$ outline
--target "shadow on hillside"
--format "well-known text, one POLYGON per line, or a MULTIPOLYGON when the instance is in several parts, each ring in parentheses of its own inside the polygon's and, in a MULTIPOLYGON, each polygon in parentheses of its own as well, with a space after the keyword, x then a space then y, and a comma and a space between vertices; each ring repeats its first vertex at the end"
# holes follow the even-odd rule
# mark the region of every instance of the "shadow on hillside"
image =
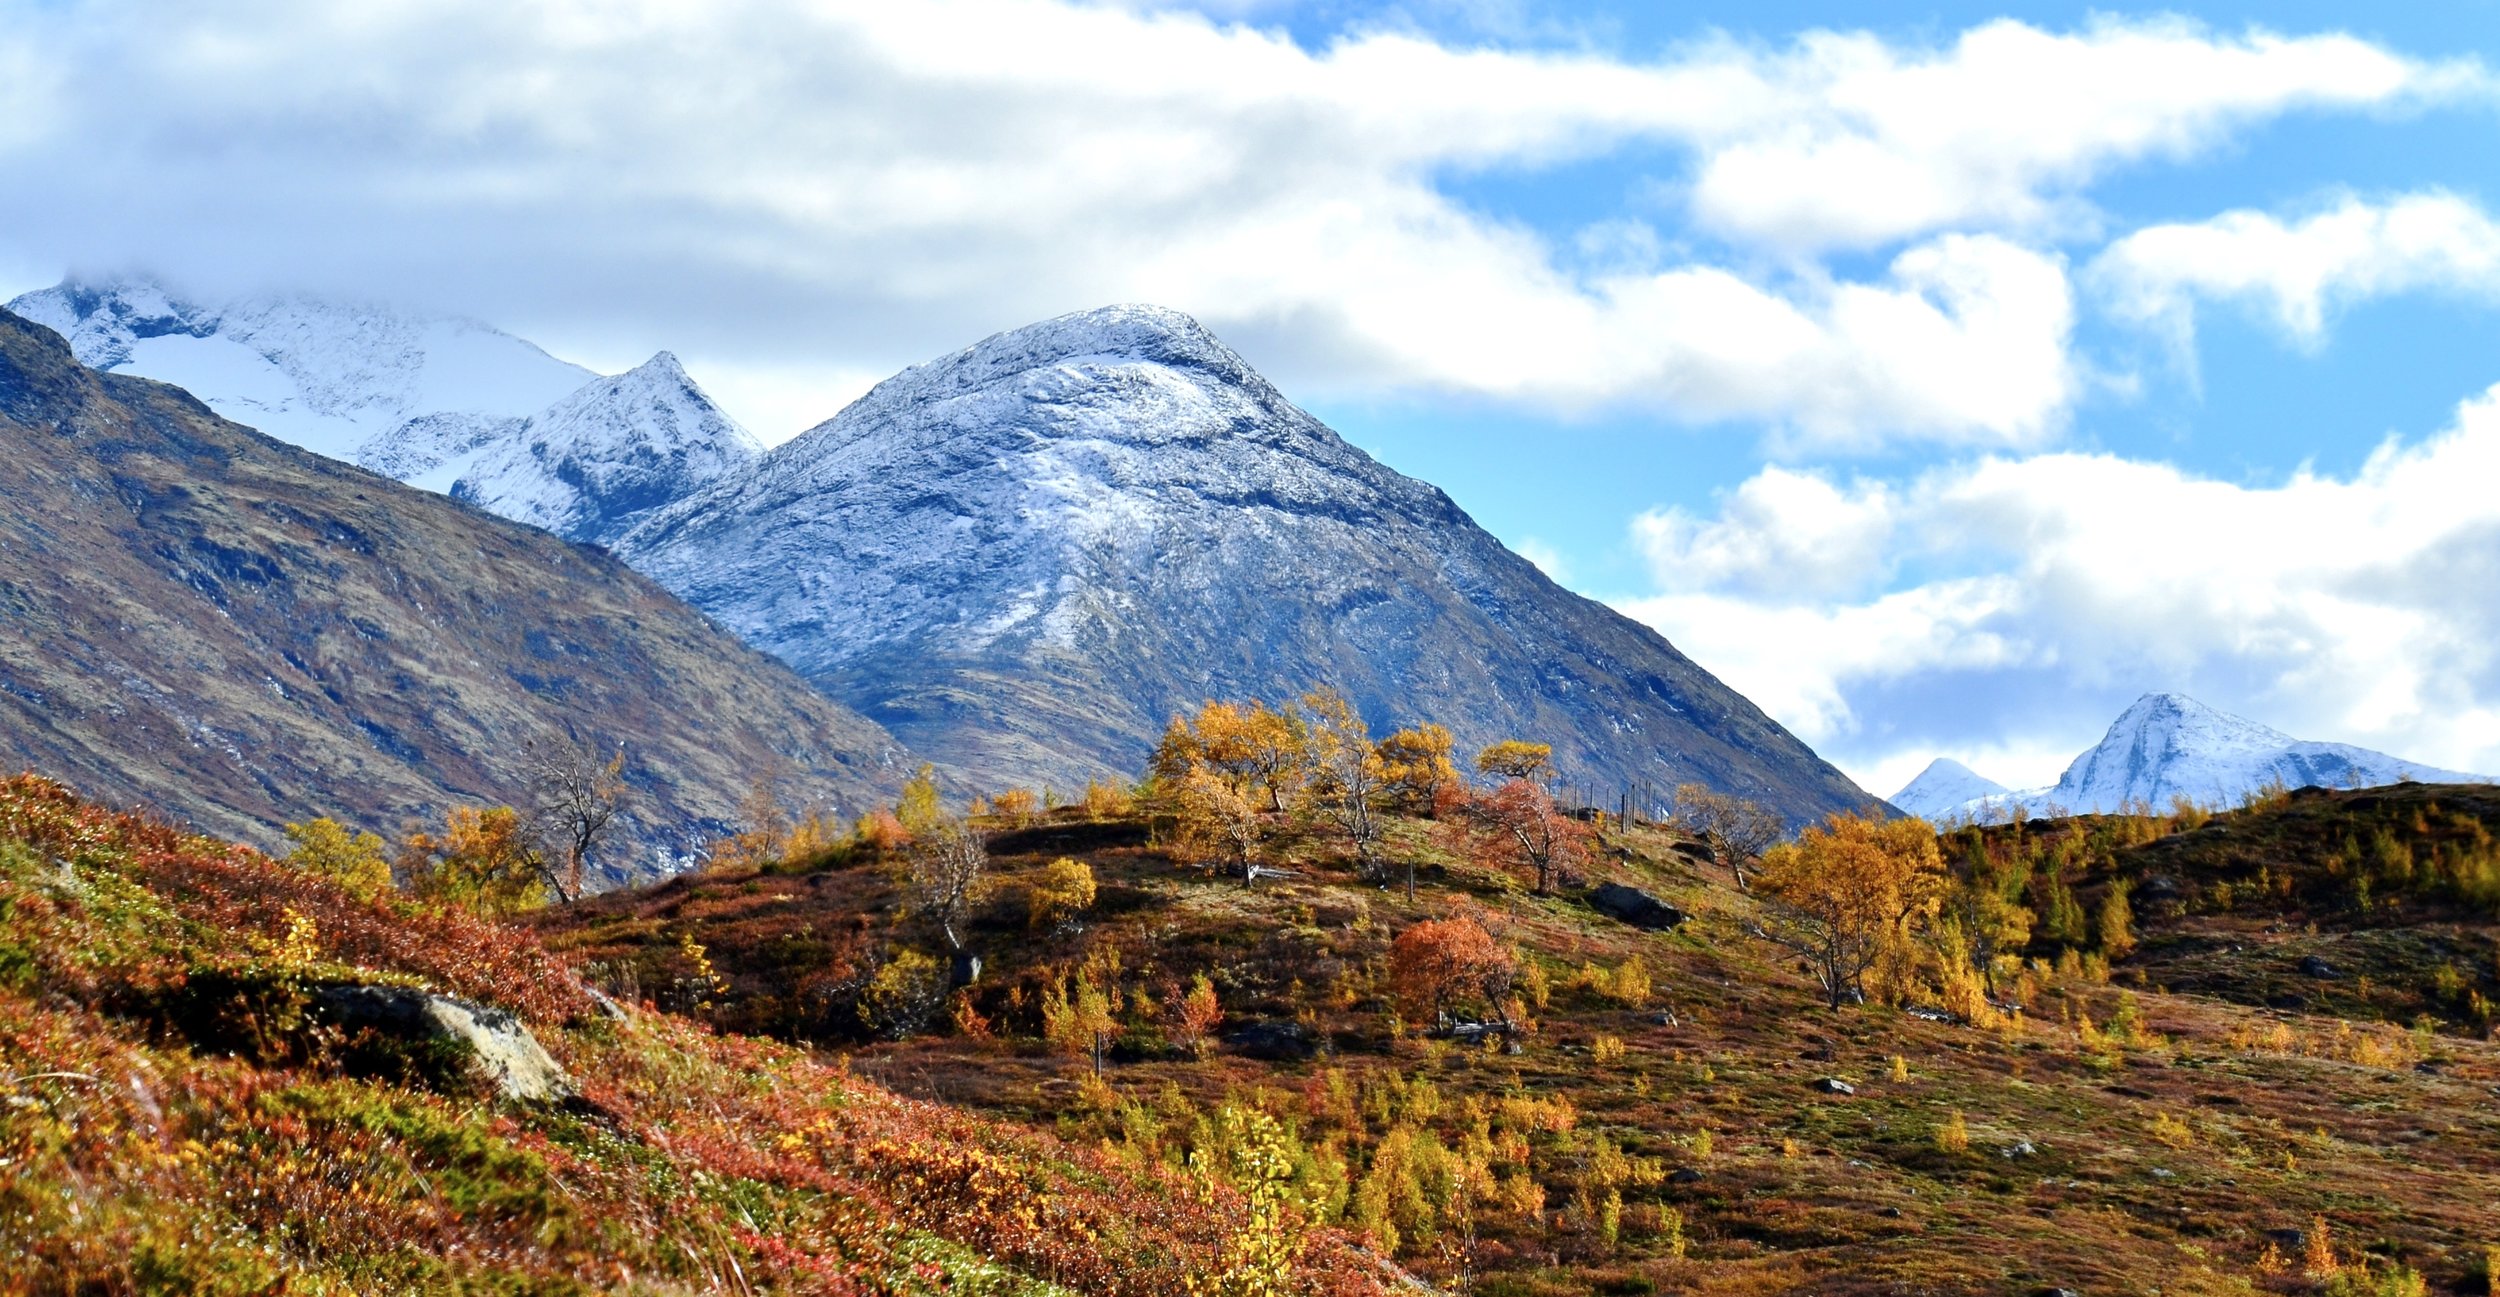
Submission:
POLYGON ((1069 855, 1147 846, 1148 829, 1142 820, 1042 824, 992 833, 986 840, 987 849, 993 856, 1069 855))

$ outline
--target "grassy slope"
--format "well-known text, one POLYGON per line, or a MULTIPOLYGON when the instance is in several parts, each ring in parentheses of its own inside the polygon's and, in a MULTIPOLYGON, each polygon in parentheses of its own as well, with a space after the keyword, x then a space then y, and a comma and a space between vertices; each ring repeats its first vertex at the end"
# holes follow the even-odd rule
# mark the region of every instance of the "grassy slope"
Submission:
MULTIPOLYGON (((1698 917, 1675 935, 1635 933, 1566 898, 1535 898, 1448 859, 1425 824, 1399 824, 1397 854, 1426 861, 1418 903, 1347 877, 1328 842, 1283 825, 1270 849, 1304 876, 1250 890, 1167 859, 1134 822, 1005 831, 991 843, 1001 880, 974 939, 991 963, 977 1003, 1001 1025, 997 1041, 946 1034, 852 1048, 853 1067, 901 1088, 1045 1125, 1150 1166, 1190 1142, 1192 1116, 1229 1095, 1265 1105, 1362 1170, 1396 1126, 1431 1129, 1453 1148, 1489 1136, 1497 1171, 1533 1176, 1545 1207, 1488 1207, 1471 1252, 1479 1292, 1897 1293, 2314 1291, 2296 1240, 2266 1236, 2324 1219, 2345 1265, 2404 1263, 2444 1290, 2480 1291, 2483 1248, 2500 1238, 2500 1123, 2491 1111, 2500 1055, 2462 1020, 2418 1033, 2369 1021, 2403 1007, 2392 1000, 2351 1023, 2308 1010, 2371 1006, 2308 978, 2300 1009, 2263 1008, 2302 942, 2371 939, 2404 944, 2428 922, 2445 947, 2489 952, 2490 919, 2446 904, 2317 919, 2280 894, 2210 914, 2197 903, 2141 905, 2145 947, 2110 983, 2035 974, 2026 1019, 1999 1031, 1928 1022, 1889 1007, 1824 1011, 1798 973, 1748 933, 1754 902, 1695 864, 1691 845, 1649 830, 1613 838, 1612 873, 1654 888, 1698 917), (1045 973, 1115 948, 1136 988, 1210 967, 1233 1025, 1301 1016, 1327 1036, 1332 1053, 1306 1062, 1262 1062, 1226 1048, 1200 1061, 1160 1047, 1151 1014, 1136 1014, 1103 1091, 1030 1038, 1045 973), (1514 1057, 1390 1035, 1378 971, 1392 934, 1465 898, 1551 973, 1556 990, 1525 1053, 1514 1057), (1061 853, 1091 861, 1103 896, 1084 931, 1036 937, 1021 928, 1020 879, 1061 853), (2188 975, 2220 924, 2284 943, 2242 961, 2268 971, 2248 985, 2188 975), (1637 956, 1655 976, 1656 998, 1639 1010, 1571 985, 1571 969, 1637 956), (1627 1200, 1618 1244, 1572 1207, 1584 1185, 1612 1182, 1627 1200), (1960 1112, 1969 1148, 1946 1153, 1935 1135, 1960 1112), (1600 1035, 1626 1042, 1620 1061, 1594 1061, 1600 1035), (1858 1086, 1854 1098, 1812 1091, 1827 1076, 1858 1086), (1669 1212, 1680 1214, 1689 1247, 1676 1257, 1669 1212), (1631 1174, 1604 1166, 1612 1148, 1631 1157, 1631 1174), (1568 1101, 1570 1129, 1554 1126, 1552 1101, 1568 1101), (2108 1032, 2133 1006, 2140 1030, 2108 1032)), ((680 977, 678 937, 703 941, 732 989, 711 1012, 745 1027, 804 1036, 840 1030, 822 1011, 825 971, 892 942, 930 943, 928 933, 890 926, 891 889, 876 861, 837 858, 794 869, 693 877, 550 916, 551 941, 658 995, 680 977)), ((2169 877, 2190 891, 2327 832, 2282 818, 2320 813, 2307 802, 2246 815, 2221 832, 2138 824, 2139 843, 2074 880, 2089 903, 2111 877, 2169 877), (2227 861, 2201 845, 2223 840, 2252 845, 2227 861)), ((1468 1249, 1447 1229, 1408 1233, 1403 1259, 1423 1273, 1452 1279, 1468 1249)), ((2484 956, 2464 976, 2491 994, 2494 968, 2484 956)))
MULTIPOLYGON (((611 1019, 528 933, 386 901, 367 904, 250 851, 99 811, 38 779, 0 782, 0 1244, 0 1291, 397 1292, 1178 1293, 1184 1275, 1214 1270, 1236 1208, 1232 1196, 964 1111, 908 1100, 785 1045, 720 1034, 681 1018, 635 1011, 611 1019), (303 1016, 306 987, 336 981, 420 983, 513 1008, 580 1082, 583 1100, 563 1107, 497 1107, 453 1072, 314 1029, 303 1016)), ((1310 1291, 1377 1292, 1384 1271, 1324 1231, 1311 1237, 1304 1280, 1310 1291)))

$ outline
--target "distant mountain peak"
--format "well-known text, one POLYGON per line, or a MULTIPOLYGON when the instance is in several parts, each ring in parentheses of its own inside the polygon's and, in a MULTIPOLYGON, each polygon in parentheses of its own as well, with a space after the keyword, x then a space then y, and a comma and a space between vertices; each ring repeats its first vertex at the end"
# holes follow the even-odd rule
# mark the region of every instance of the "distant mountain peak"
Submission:
POLYGON ((492 439, 458 465, 448 493, 480 508, 588 543, 611 544, 654 510, 686 497, 746 467, 763 451, 760 443, 713 402, 671 352, 663 351, 626 373, 595 379, 543 411, 492 439))
POLYGON ((1919 775, 1888 799, 1892 805, 1908 814, 1930 819, 1946 818, 1965 803, 2007 792, 2004 786, 1978 774, 1962 763, 1951 758, 1939 757, 1932 761, 1919 775))
MULTIPOLYGON (((2232 806, 2263 786, 2379 786, 2410 778, 2431 782, 2491 782, 2484 776, 2435 768, 2347 744, 2303 741, 2260 723, 2214 708, 2182 693, 2147 692, 2124 710, 2094 746, 2078 756, 2052 788, 1987 792, 1930 816, 2000 817, 2018 803, 2036 811, 2115 812, 2142 805, 2165 810, 2179 797, 2207 806, 2232 806)), ((1895 804, 1911 810, 1897 795, 1895 804)))

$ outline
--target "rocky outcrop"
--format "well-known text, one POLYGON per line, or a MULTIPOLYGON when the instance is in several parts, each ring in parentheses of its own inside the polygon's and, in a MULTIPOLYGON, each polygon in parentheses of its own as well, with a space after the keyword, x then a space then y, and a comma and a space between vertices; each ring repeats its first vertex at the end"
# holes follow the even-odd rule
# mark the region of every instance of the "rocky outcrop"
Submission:
POLYGON ((1589 898, 1592 908, 1635 927, 1656 930, 1673 930, 1686 921, 1688 916, 1684 912, 1641 889, 1608 881, 1592 891, 1589 898))
POLYGON ((416 988, 355 984, 321 986, 313 992, 311 1008, 318 1020, 347 1034, 368 1030, 413 1049, 445 1051, 506 1101, 556 1103, 577 1097, 577 1087, 523 1023, 509 1011, 416 988))

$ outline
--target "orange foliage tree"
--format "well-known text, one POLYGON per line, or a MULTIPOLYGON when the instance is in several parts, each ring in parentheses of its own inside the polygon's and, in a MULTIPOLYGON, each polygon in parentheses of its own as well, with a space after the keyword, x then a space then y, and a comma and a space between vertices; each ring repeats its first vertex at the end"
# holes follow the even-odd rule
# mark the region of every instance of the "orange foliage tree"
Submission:
POLYGON ((1464 847, 1477 858, 1531 882, 1537 894, 1550 892, 1564 869, 1581 863, 1587 856, 1592 835, 1589 827, 1560 812, 1551 793, 1536 781, 1521 777, 1511 779, 1492 791, 1467 799, 1460 822, 1464 847))
POLYGON ((1160 785, 1175 786, 1195 770, 1208 771, 1244 800, 1264 800, 1270 813, 1280 813, 1311 776, 1312 755, 1307 721, 1290 706, 1278 711, 1256 701, 1245 704, 1209 701, 1192 717, 1174 717, 1152 759, 1149 773, 1160 785))
POLYGON ((1417 923, 1400 934, 1392 944, 1389 957, 1391 988, 1407 1011, 1428 1016, 1435 1024, 1447 1021, 1451 1010, 1475 1005, 1509 1025, 1508 1005, 1516 961, 1475 918, 1461 916, 1417 923))
POLYGON ((437 836, 421 831, 410 832, 403 841, 394 867, 412 893, 428 900, 456 905, 493 917, 542 907, 546 901, 544 858, 530 840, 520 813, 510 806, 489 808, 457 807, 448 813, 444 834, 437 836))

